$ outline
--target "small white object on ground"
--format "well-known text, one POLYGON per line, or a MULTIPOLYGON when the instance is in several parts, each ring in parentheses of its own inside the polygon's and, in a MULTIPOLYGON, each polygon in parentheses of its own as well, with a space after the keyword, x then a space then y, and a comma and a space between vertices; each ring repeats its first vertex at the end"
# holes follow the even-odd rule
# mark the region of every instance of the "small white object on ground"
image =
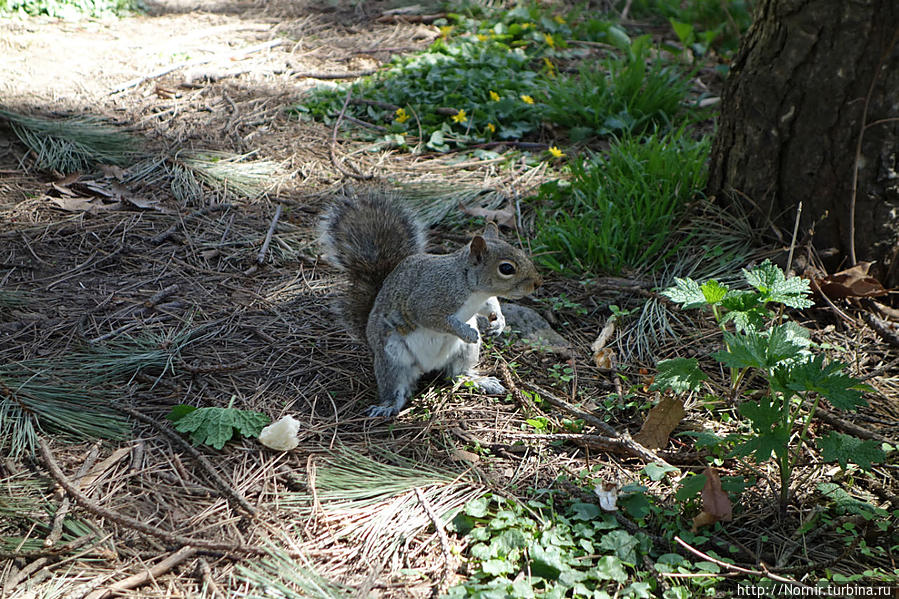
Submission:
POLYGON ((259 436, 259 441, 265 446, 275 450, 286 451, 293 449, 298 446, 299 442, 298 434, 301 423, 291 416, 287 415, 277 421, 263 428, 259 436))

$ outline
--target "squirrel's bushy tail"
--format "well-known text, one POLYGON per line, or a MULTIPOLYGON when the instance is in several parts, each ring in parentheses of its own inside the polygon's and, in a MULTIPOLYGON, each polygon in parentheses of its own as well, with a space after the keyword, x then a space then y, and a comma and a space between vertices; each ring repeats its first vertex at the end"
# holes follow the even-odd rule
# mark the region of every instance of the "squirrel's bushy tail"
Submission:
POLYGON ((368 317, 383 281, 404 258, 425 251, 425 240, 422 226, 409 209, 401 205, 395 195, 385 190, 373 189, 356 194, 344 195, 335 199, 321 220, 321 239, 330 262, 347 273, 348 288, 339 301, 338 308, 350 331, 364 340, 368 317))

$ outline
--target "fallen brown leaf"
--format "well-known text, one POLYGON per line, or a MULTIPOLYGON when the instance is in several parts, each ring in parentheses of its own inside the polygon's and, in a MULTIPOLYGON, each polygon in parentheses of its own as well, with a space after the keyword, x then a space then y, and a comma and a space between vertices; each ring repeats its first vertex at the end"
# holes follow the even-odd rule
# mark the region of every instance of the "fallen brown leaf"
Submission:
POLYGON ((703 511, 693 518, 693 524, 690 531, 694 533, 698 532, 698 529, 702 527, 711 525, 718 521, 718 518, 711 514, 705 511, 703 511))
POLYGON ((707 467, 704 472, 706 478, 706 482, 702 490, 703 510, 714 516, 719 520, 726 521, 732 521, 732 505, 727 493, 723 491, 720 478, 716 470, 711 467, 707 467))
POLYGON ((816 281, 818 287, 822 293, 832 299, 852 297, 875 297, 889 293, 876 278, 868 274, 870 268, 873 263, 869 262, 859 262, 855 266, 821 278, 816 281))
POLYGON ((669 435, 680 422, 685 414, 682 402, 667 396, 661 399, 650 411, 641 429, 632 439, 649 449, 661 449, 667 445, 669 435))

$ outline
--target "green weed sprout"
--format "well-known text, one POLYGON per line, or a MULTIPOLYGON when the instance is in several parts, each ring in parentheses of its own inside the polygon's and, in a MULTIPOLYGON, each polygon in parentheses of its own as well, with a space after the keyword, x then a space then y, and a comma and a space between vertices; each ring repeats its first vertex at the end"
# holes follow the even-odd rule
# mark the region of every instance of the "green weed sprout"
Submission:
MULTIPOLYGON (((783 511, 788 504, 791 475, 797 463, 818 405, 824 398, 836 409, 853 410, 867 404, 862 396, 869 387, 842 372, 845 365, 816 353, 808 331, 792 321, 781 322, 781 313, 772 312, 771 304, 800 309, 812 306, 808 281, 797 277, 786 277, 780 268, 767 260, 760 265, 742 272, 752 290, 734 290, 713 280, 701 284, 690 278, 676 279, 676 284, 662 293, 685 309, 707 308, 722 331, 724 348, 711 356, 730 371, 729 390, 731 400, 738 401, 738 411, 749 423, 748 431, 720 441, 732 445, 731 457, 752 456, 758 464, 774 456, 780 475, 780 506, 783 511), (746 389, 749 380, 761 377, 766 383, 760 396, 755 392, 751 399, 746 389)), ((864 441, 832 431, 817 442, 825 461, 838 461, 843 469, 850 461, 865 470, 885 457, 876 441, 864 441)), ((698 391, 707 375, 701 371, 695 358, 675 358, 659 362, 654 388, 681 393, 698 391)))

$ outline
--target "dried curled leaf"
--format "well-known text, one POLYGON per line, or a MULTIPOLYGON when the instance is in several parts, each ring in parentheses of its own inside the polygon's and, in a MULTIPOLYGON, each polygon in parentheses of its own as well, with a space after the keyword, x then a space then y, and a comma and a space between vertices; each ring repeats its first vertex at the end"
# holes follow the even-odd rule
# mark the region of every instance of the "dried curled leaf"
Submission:
POLYGON ((660 449, 667 445, 669 435, 680 422, 685 414, 683 403, 672 397, 663 397, 650 411, 640 431, 633 437, 636 442, 650 449, 660 449))

